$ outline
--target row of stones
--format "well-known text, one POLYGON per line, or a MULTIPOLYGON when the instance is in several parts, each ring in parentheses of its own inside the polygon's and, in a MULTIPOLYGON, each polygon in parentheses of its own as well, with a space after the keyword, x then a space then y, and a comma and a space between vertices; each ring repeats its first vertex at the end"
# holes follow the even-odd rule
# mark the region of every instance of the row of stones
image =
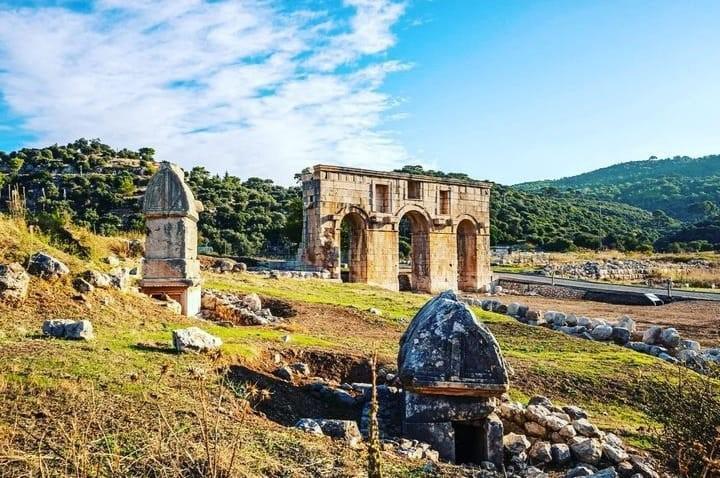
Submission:
POLYGON ((683 365, 701 373, 707 372, 708 363, 720 363, 720 348, 702 348, 697 341, 683 339, 675 328, 653 326, 641 333, 637 329, 635 321, 627 316, 623 316, 613 323, 600 319, 596 319, 553 311, 542 312, 529 309, 529 307, 518 303, 504 304, 496 299, 463 298, 468 305, 478 306, 485 310, 508 315, 527 325, 544 326, 571 336, 595 341, 612 342, 638 352, 655 356, 670 363, 683 365))

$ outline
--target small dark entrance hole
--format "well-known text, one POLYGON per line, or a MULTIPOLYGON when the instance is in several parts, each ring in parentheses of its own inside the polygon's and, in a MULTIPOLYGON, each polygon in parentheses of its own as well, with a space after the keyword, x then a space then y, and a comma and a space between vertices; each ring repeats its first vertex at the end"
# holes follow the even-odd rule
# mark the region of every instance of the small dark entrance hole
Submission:
POLYGON ((453 422, 453 426, 455 437, 455 464, 479 464, 486 459, 484 450, 485 450, 483 427, 478 424, 471 422, 453 422))

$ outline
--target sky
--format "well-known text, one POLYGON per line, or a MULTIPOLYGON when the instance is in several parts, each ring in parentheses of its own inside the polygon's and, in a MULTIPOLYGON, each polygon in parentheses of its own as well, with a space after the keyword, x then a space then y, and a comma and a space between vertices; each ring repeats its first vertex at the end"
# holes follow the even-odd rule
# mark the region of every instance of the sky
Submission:
POLYGON ((697 156, 720 153, 720 1, 679 2, 674 0, 571 0, 567 1, 459 0, 114 0, 82 1, 42 0, 0 1, 0 151, 67 143, 81 137, 98 138, 116 148, 155 147, 157 159, 243 177, 260 176, 291 185, 295 173, 312 164, 327 163, 386 170, 412 163, 507 184, 568 176, 620 162, 678 155, 697 156))

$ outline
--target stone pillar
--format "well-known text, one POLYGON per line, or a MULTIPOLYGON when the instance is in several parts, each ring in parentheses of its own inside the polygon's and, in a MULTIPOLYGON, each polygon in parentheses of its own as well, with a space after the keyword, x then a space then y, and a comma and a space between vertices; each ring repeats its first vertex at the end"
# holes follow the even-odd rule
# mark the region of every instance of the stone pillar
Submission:
POLYGON ((191 191, 184 181, 184 172, 177 166, 163 161, 158 171, 150 180, 143 200, 143 211, 145 215, 147 231, 142 280, 140 286, 143 293, 153 296, 165 294, 182 304, 182 314, 190 317, 200 312, 200 266, 197 257, 197 229, 198 213, 203 210, 201 203, 195 200, 191 191))

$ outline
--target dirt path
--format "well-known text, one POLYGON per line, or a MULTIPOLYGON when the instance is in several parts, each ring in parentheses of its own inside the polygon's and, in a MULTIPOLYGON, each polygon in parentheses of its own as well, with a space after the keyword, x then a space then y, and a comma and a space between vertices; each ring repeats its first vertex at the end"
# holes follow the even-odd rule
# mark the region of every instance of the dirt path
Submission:
POLYGON ((502 302, 509 303, 515 301, 543 311, 554 310, 597 318, 614 320, 623 315, 627 315, 635 319, 642 328, 652 325, 671 326, 676 328, 683 337, 696 340, 707 346, 720 346, 720 303, 701 301, 687 301, 677 302, 657 307, 618 305, 591 301, 564 299, 555 299, 537 296, 521 296, 507 295, 502 298, 502 302))

